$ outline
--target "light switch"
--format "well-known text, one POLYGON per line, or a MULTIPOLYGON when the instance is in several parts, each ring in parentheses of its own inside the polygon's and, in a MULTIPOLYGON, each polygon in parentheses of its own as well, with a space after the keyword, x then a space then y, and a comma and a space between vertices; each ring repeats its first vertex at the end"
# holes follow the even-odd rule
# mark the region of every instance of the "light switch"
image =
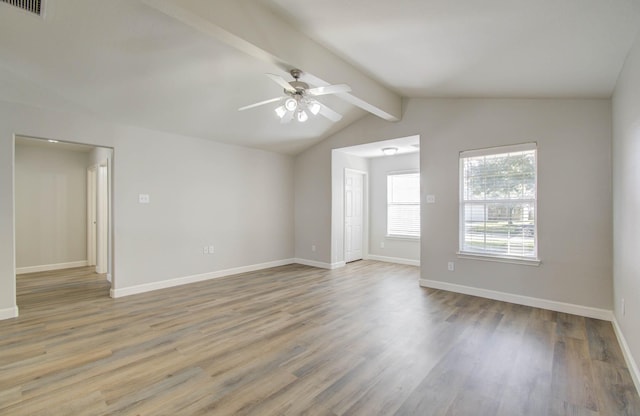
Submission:
POLYGON ((149 194, 139 194, 139 203, 143 204, 147 204, 150 203, 150 198, 149 194))

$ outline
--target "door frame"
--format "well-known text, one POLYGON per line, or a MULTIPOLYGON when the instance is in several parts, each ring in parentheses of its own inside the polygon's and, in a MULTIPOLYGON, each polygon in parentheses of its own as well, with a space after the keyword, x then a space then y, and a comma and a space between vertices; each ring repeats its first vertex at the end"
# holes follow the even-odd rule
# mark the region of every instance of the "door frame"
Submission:
POLYGON ((93 165, 87 168, 87 266, 96 266, 97 236, 96 238, 97 224, 97 165, 93 165))
MULTIPOLYGON (((110 170, 108 160, 102 160, 97 164, 96 213, 96 272, 102 274, 109 274, 109 269, 110 225, 111 221, 110 198, 110 170)), ((106 276, 110 280, 110 276, 106 276)))
MULTIPOLYGON (((96 273, 103 274, 109 274, 109 269, 108 262, 109 258, 110 236, 110 172, 108 160, 106 159, 87 167, 87 266, 95 266, 96 273)), ((110 281, 110 275, 106 276, 110 281)))

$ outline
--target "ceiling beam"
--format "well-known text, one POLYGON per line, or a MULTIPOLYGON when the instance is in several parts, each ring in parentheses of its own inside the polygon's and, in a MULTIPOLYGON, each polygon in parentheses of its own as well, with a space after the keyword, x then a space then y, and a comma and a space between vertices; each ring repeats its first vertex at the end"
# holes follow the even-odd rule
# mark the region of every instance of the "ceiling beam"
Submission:
POLYGON ((318 86, 342 83, 348 84, 353 90, 349 93, 344 93, 340 95, 344 100, 388 121, 397 121, 401 119, 402 101, 400 96, 364 74, 342 59, 306 36, 296 29, 284 19, 260 2, 253 0, 142 0, 149 6, 229 45, 251 56, 276 65, 286 72, 294 68, 300 68, 305 74, 305 80, 318 86))

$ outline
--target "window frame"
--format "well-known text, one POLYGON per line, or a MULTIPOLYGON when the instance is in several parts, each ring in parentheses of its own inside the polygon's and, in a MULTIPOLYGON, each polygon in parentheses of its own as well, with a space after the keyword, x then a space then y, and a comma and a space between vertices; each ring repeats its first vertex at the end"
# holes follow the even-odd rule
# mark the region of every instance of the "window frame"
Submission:
POLYGON ((458 238, 458 246, 457 257, 462 258, 538 266, 541 262, 539 256, 539 242, 538 227, 539 223, 538 198, 538 178, 539 174, 538 165, 538 147, 536 142, 528 142, 520 144, 500 146, 478 149, 463 151, 459 152, 459 178, 458 182, 459 192, 459 202, 458 225, 459 229, 458 238), (533 233, 534 253, 532 256, 522 256, 491 253, 479 251, 469 251, 463 250, 463 244, 465 240, 465 204, 474 203, 506 202, 509 201, 520 201, 526 203, 533 203, 534 215, 533 233), (506 154, 534 150, 534 158, 535 180, 534 179, 535 193, 533 199, 520 199, 494 200, 490 199, 474 200, 464 200, 465 179, 464 174, 464 161, 469 158, 485 156, 506 154))
MULTIPOLYGON (((386 172, 386 203, 385 208, 386 212, 385 219, 386 223, 385 238, 403 240, 419 240, 421 237, 421 225, 418 229, 418 235, 402 234, 393 234, 389 233, 389 207, 391 205, 389 198, 389 177, 392 176, 411 175, 418 174, 418 181, 421 182, 420 174, 420 170, 416 169, 409 169, 411 170, 392 171, 386 172)), ((414 204, 403 204, 406 205, 418 205, 418 220, 421 224, 420 208, 421 206, 420 193, 420 187, 418 193, 418 202, 414 204)))

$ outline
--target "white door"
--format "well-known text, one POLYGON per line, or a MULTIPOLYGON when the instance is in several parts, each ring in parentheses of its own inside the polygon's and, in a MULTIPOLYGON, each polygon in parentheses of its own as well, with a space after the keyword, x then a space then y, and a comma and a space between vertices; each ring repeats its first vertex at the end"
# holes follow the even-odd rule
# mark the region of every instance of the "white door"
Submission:
POLYGON ((364 204, 364 188, 365 178, 364 174, 347 170, 345 173, 345 195, 344 199, 345 213, 345 262, 349 262, 362 259, 363 257, 363 238, 364 216, 363 210, 364 204))
POLYGON ((108 220, 109 216, 108 189, 108 169, 106 164, 102 164, 98 167, 97 178, 97 228, 96 261, 96 273, 105 274, 108 270, 107 264, 108 258, 108 234, 109 224, 108 220))
POLYGON ((87 256, 88 266, 96 266, 96 239, 97 229, 96 231, 97 222, 96 189, 97 185, 96 166, 92 166, 87 171, 87 249, 87 256))

